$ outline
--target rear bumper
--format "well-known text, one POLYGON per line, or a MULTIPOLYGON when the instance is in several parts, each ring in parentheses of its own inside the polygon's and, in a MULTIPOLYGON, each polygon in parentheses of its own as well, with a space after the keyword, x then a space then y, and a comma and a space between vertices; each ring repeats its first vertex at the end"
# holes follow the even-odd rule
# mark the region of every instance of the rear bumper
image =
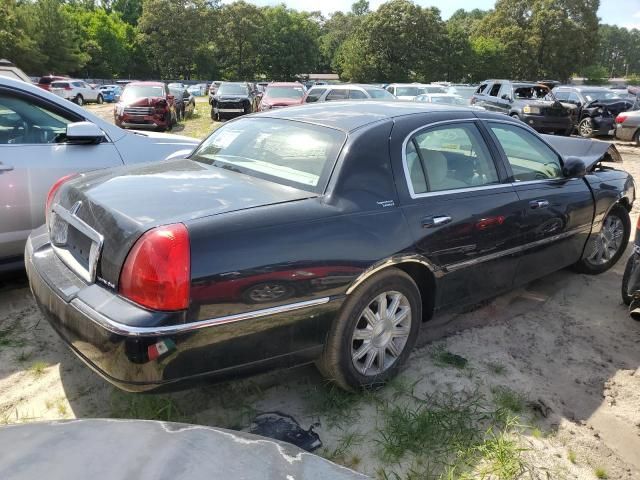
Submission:
POLYGON ((615 131, 615 137, 620 140, 625 141, 633 141, 634 136, 638 129, 636 126, 632 127, 625 127, 624 124, 617 124, 615 131))
POLYGON ((615 119, 612 117, 596 117, 592 118, 594 133, 594 135, 599 136, 606 136, 615 134, 615 119))
POLYGON ((25 265, 31 289, 41 310, 54 329, 78 357, 105 379, 123 390, 132 391, 168 390, 181 388, 204 378, 219 380, 250 374, 276 367, 290 366, 311 361, 320 354, 323 340, 333 317, 343 301, 324 299, 300 303, 294 309, 278 308, 200 322, 176 324, 174 316, 161 312, 150 312, 127 301, 113 292, 96 284, 86 284, 62 263, 52 250, 45 227, 41 227, 29 237, 25 250, 25 265), (149 358, 154 348, 165 352, 157 358, 149 358))
POLYGON ((520 119, 536 130, 539 131, 552 131, 567 130, 573 126, 573 121, 570 116, 564 117, 550 117, 538 115, 533 115, 521 114, 520 119))

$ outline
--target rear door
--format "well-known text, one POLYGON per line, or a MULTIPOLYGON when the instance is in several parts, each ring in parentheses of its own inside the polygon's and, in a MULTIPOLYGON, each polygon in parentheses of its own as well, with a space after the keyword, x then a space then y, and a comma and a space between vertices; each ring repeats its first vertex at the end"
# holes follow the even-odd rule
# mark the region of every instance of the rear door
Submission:
POLYGON ((0 256, 0 260, 22 256, 25 241, 30 231, 44 223, 44 204, 48 190, 56 180, 68 174, 121 165, 122 160, 114 145, 109 141, 96 145, 73 145, 64 143, 61 137, 69 123, 85 120, 83 118, 59 106, 32 95, 7 88, 0 88, 0 206, 0 256))
MULTIPOLYGON (((430 122, 424 121, 422 126, 416 124, 416 116, 406 119, 397 117, 391 139, 392 157, 396 177, 404 214, 416 243, 417 251, 429 260, 439 279, 436 303, 437 308, 471 303, 494 295, 511 287, 517 264, 512 253, 520 243, 520 222, 517 196, 510 182, 505 184, 506 174, 503 164, 495 161, 497 154, 486 141, 487 137, 474 118, 448 120, 430 126, 430 122)), ((451 119, 451 112, 445 115, 451 119)))
POLYGON ((483 100, 484 100, 485 104, 483 105, 487 111, 501 112, 500 111, 498 99, 498 96, 502 87, 502 83, 498 82, 495 82, 490 85, 486 91, 486 94, 483 100))
POLYGON ((523 218, 522 231, 524 244, 523 255, 519 262, 516 283, 522 284, 577 262, 581 257, 591 228, 594 212, 594 205, 591 192, 584 179, 566 179, 562 173, 562 160, 559 154, 527 127, 510 122, 488 121, 486 125, 497 143, 505 160, 514 189, 518 196, 523 218))

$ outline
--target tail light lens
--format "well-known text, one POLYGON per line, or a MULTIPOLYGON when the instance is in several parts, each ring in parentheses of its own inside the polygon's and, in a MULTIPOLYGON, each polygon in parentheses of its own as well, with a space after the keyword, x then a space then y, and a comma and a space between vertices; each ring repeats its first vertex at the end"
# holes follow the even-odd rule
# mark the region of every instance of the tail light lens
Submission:
POLYGON ((46 213, 50 212, 52 202, 57 192, 64 183, 78 176, 75 172, 74 174, 70 174, 62 177, 55 182, 50 189, 47 195, 46 201, 45 208, 46 213))
POLYGON ((622 114, 620 114, 616 117, 615 122, 617 124, 621 124, 625 122, 628 117, 629 116, 622 114))
POLYGON ((69 85, 67 85, 63 88, 68 91, 72 90, 72 87, 69 85))
POLYGON ((184 224, 178 223, 155 228, 145 233, 135 244, 126 259, 120 275, 119 290, 123 296, 145 307, 155 310, 174 311, 188 309, 190 289, 190 242, 188 232, 184 224))

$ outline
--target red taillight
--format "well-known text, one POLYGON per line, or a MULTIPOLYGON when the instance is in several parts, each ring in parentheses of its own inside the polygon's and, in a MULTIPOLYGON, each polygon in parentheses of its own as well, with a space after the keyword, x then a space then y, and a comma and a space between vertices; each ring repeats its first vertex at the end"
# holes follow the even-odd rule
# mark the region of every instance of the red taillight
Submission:
POLYGON ((136 303, 154 310, 182 310, 187 308, 189 303, 190 267, 190 244, 188 231, 182 222, 155 228, 145 233, 136 243, 128 254, 120 275, 119 290, 122 295, 136 303))
POLYGON ((67 85, 63 88, 68 91, 72 90, 72 87, 68 85, 67 85))
POLYGON ((625 122, 628 117, 629 116, 622 114, 620 114, 616 117, 615 122, 617 124, 621 124, 625 122))
POLYGON ((62 185, 66 182, 77 176, 79 174, 75 173, 74 174, 70 174, 62 177, 55 182, 50 189, 47 195, 46 202, 45 206, 47 215, 50 210, 52 202, 57 192, 62 185))

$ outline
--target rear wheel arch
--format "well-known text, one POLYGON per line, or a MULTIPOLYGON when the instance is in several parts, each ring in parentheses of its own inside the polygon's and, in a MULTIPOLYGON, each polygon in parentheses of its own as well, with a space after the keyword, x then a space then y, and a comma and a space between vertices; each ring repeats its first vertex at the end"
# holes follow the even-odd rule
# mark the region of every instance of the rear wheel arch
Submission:
POLYGON ((426 321, 432 318, 435 308, 435 302, 437 286, 436 275, 435 273, 436 269, 427 259, 419 255, 411 255, 404 257, 392 257, 377 263, 365 271, 354 281, 351 284, 347 290, 347 296, 352 293, 363 283, 368 279, 377 274, 390 268, 396 268, 408 274, 416 284, 420 292, 422 304, 422 322, 426 321))

